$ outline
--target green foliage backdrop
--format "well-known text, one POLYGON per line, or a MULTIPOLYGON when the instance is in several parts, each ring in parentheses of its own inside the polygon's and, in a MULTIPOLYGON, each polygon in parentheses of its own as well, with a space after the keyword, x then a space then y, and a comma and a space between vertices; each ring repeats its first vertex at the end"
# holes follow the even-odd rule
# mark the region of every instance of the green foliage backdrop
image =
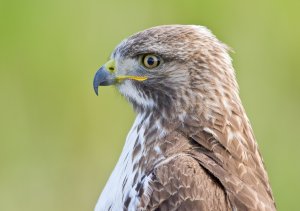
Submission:
POLYGON ((279 210, 295 210, 299 209, 300 175, 299 152, 300 87, 299 52, 300 46, 299 1, 260 0, 246 1, 231 0, 227 1, 172 0, 132 1, 93 0, 79 1, 65 0, 39 1, 35 0, 19 1, 0 0, 0 210, 47 211, 92 210, 101 191, 120 154, 126 135, 134 118, 134 114, 131 108, 112 86, 101 88, 99 98, 94 95, 92 87, 93 76, 98 67, 105 62, 113 48, 124 38, 133 33, 151 26, 176 23, 187 24, 198 24, 207 26, 223 41, 234 49, 233 57, 241 92, 241 96, 259 143, 268 171, 279 210))

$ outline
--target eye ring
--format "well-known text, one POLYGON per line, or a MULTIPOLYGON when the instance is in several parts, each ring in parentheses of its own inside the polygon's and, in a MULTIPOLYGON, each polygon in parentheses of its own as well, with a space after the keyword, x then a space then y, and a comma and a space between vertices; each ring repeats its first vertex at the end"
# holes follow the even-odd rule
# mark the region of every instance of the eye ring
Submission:
POLYGON ((161 61, 159 57, 155 55, 151 54, 145 54, 147 55, 143 55, 142 58, 142 64, 145 68, 150 69, 152 69, 158 67, 160 65, 161 61))

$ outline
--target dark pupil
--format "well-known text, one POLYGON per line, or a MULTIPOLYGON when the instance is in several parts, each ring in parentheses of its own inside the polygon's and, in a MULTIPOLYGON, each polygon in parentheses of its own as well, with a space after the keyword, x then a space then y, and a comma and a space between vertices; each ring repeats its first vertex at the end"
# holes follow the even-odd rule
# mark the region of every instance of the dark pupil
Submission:
POLYGON ((147 57, 147 63, 150 67, 151 66, 153 65, 155 61, 153 57, 149 57, 148 59, 147 57))

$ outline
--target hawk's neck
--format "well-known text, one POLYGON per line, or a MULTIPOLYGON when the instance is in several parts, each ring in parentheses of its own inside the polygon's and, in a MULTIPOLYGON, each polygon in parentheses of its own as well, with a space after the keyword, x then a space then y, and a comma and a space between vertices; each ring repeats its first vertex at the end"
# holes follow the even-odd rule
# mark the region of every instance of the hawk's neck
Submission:
MULTIPOLYGON (((168 132, 168 130, 163 128, 160 121, 154 121, 155 117, 148 112, 144 112, 137 115, 136 119, 130 131, 127 136, 126 141, 119 159, 96 205, 95 211, 106 210, 123 210, 125 205, 130 210, 134 210, 138 203, 138 199, 142 193, 138 190, 146 190, 146 187, 139 187, 140 185, 147 186, 147 181, 148 177, 155 166, 159 165, 166 157, 165 153, 167 145, 160 141, 168 132)), ((173 141, 172 146, 176 148, 174 144, 177 141, 173 141)))

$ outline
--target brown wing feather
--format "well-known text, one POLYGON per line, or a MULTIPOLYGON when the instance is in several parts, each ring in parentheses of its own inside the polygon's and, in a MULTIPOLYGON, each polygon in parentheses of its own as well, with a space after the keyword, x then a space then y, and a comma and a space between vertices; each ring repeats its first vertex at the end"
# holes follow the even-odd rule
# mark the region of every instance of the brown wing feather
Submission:
POLYGON ((190 151, 194 158, 198 160, 200 164, 212 174, 220 181, 227 193, 233 207, 239 210, 276 210, 274 201, 266 172, 249 123, 246 117, 242 116, 243 110, 231 113, 230 115, 219 112, 216 116, 217 118, 213 121, 205 121, 204 117, 200 115, 200 119, 188 119, 185 126, 182 130, 191 141, 194 142, 194 149, 190 151))
MULTIPOLYGON (((147 193, 150 193, 144 199, 143 207, 147 210, 230 210, 276 210, 267 175, 253 137, 244 135, 245 143, 238 139, 231 142, 228 139, 228 130, 218 128, 214 125, 203 125, 204 121, 190 120, 186 121, 185 127, 180 130, 180 133, 175 132, 166 137, 167 141, 164 143, 173 143, 174 147, 170 148, 166 154, 169 159, 169 161, 155 168, 151 175, 151 179, 149 183, 147 193), (173 160, 169 158, 173 156, 173 160)), ((251 135, 251 128, 245 128, 249 130, 247 133, 251 135)), ((230 124, 223 127, 236 127, 230 124)))
POLYGON ((218 211, 231 210, 230 206, 225 193, 221 185, 217 182, 213 176, 209 174, 206 170, 199 165, 199 162, 188 155, 180 155, 175 157, 166 163, 162 164, 153 171, 149 185, 151 191, 148 197, 150 199, 143 209, 150 210, 170 211, 175 210, 183 211, 204 210, 202 211, 211 210, 218 211))

